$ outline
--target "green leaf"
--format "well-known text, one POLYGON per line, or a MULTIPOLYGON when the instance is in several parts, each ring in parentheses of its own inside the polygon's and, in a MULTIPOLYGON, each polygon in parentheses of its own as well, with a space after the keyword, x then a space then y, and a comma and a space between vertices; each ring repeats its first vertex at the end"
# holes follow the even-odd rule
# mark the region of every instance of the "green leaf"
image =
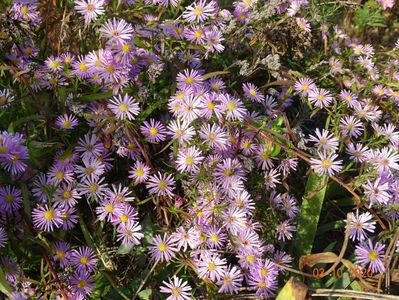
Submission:
POLYGON ((117 254, 129 254, 132 250, 134 246, 133 244, 129 245, 127 245, 121 244, 118 249, 117 252, 117 254))
POLYGON ((7 295, 7 296, 11 297, 12 290, 5 277, 5 275, 3 270, 0 266, 0 291, 7 295))
POLYGON ((277 296, 276 300, 305 300, 307 292, 307 286, 301 282, 291 277, 277 296))
POLYGON ((308 178, 300 211, 297 229, 297 234, 294 246, 295 252, 298 257, 305 255, 311 254, 312 249, 322 206, 326 191, 328 176, 319 176, 312 171, 308 178))
POLYGON ((331 222, 323 225, 318 228, 316 234, 317 235, 321 235, 329 231, 336 230, 345 227, 345 221, 343 220, 339 220, 337 221, 331 222))
POLYGON ((142 300, 147 300, 151 299, 152 291, 153 290, 148 288, 146 289, 141 291, 138 295, 142 300))

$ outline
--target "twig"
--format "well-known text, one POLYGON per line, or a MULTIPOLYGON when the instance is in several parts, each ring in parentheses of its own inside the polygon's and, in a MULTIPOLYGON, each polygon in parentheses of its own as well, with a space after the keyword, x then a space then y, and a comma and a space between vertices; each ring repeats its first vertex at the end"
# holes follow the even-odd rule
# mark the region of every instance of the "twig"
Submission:
POLYGON ((133 300, 135 300, 138 295, 140 291, 144 286, 148 279, 150 275, 154 270, 158 263, 158 261, 156 261, 150 270, 147 274, 143 281, 141 283, 135 294, 132 299, 133 300))

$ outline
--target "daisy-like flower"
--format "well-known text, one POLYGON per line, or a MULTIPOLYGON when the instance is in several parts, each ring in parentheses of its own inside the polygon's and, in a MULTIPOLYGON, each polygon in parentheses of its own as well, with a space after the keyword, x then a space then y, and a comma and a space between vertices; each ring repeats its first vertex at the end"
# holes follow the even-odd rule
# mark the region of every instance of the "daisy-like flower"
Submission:
POLYGON ((66 242, 59 241, 55 243, 53 247, 53 253, 54 253, 53 257, 54 261, 58 261, 61 267, 61 268, 65 268, 69 263, 71 251, 70 248, 70 244, 66 242))
POLYGON ((367 180, 367 183, 363 185, 364 191, 365 189, 364 193, 367 197, 370 203, 370 207, 372 207, 375 203, 380 204, 387 204, 388 202, 391 198, 389 183, 387 182, 380 182, 384 180, 380 177, 375 180, 375 181, 371 182, 370 180, 367 180))
POLYGON ((147 189, 149 189, 149 192, 152 193, 156 194, 159 196, 166 196, 173 197, 174 195, 172 191, 173 191, 175 185, 175 181, 173 177, 173 175, 169 174, 170 175, 158 173, 151 176, 149 178, 146 184, 147 189))
POLYGON ((243 277, 243 275, 240 269, 236 266, 228 266, 225 271, 223 275, 219 281, 217 283, 220 287, 218 292, 221 293, 228 293, 232 294, 234 293, 238 293, 239 289, 242 285, 243 277))
POLYGON ((222 216, 224 221, 225 228, 232 234, 236 235, 239 232, 245 229, 248 221, 247 220, 246 212, 244 210, 237 208, 230 207, 227 211, 224 212, 222 216))
POLYGON ((174 243, 173 243, 168 235, 164 234, 162 238, 158 233, 153 239, 151 243, 152 246, 149 247, 149 253, 151 257, 152 258, 156 260, 161 262, 168 261, 175 257, 177 250, 174 243))
POLYGON ((2 227, 0 227, 0 248, 6 247, 4 246, 7 244, 8 238, 7 234, 4 228, 2 227))
POLYGON ((16 99, 15 98, 13 95, 11 90, 9 89, 2 89, 4 90, 0 90, 0 106, 1 108, 5 108, 16 99))
POLYGON ((0 186, 0 208, 2 212, 11 213, 17 211, 22 205, 22 194, 20 190, 15 187, 10 185, 5 185, 7 186, 0 186))
POLYGON ((351 218, 349 226, 350 230, 349 237, 354 241, 358 241, 362 242, 363 241, 368 237, 368 233, 374 233, 376 227, 375 226, 376 222, 373 220, 373 216, 368 212, 359 215, 359 211, 357 210, 356 210, 356 214, 354 213, 351 214, 351 218))
POLYGON ((305 77, 297 80, 294 85, 294 89, 298 92, 300 92, 303 96, 307 96, 309 92, 315 89, 316 87, 312 79, 305 77))
MULTIPOLYGON (((288 254, 286 252, 277 250, 274 255, 273 259, 272 259, 278 268, 277 264, 288 267, 292 267, 292 264, 293 258, 288 254)), ((280 267, 279 271, 284 274, 286 273, 286 270, 281 268, 280 267)))
POLYGON ((266 171, 264 176, 265 178, 265 183, 266 187, 270 189, 274 189, 276 186, 276 184, 281 184, 281 182, 279 178, 280 174, 276 169, 271 169, 267 171, 266 171))
POLYGON ((69 130, 74 128, 78 125, 78 121, 75 116, 71 115, 63 114, 65 115, 58 116, 55 122, 55 125, 61 129, 65 130, 69 130))
POLYGON ((189 122, 185 120, 181 121, 180 119, 175 119, 177 120, 172 120, 167 127, 168 130, 170 130, 169 135, 173 138, 171 139, 176 139, 181 143, 188 143, 192 138, 195 134, 195 129, 191 126, 190 126, 189 122))
POLYGON ((83 165, 83 166, 78 165, 75 169, 75 173, 76 173, 78 178, 83 179, 89 178, 98 180, 97 179, 105 172, 104 167, 104 166, 101 161, 96 158, 90 157, 92 158, 88 158, 86 157, 82 159, 83 165))
POLYGON ((293 236, 293 232, 297 231, 296 230, 295 226, 291 225, 290 221, 288 220, 279 224, 276 228, 276 232, 279 240, 284 242, 286 240, 291 240, 293 236))
POLYGON ((220 280, 225 272, 227 266, 227 262, 225 258, 220 258, 219 254, 215 253, 207 253, 202 254, 197 264, 197 270, 199 278, 207 278, 215 282, 220 280))
POLYGON ((363 145, 360 143, 351 143, 347 145, 346 149, 346 153, 350 155, 350 159, 352 159, 358 162, 365 162, 367 159, 367 154, 369 150, 369 148, 368 147, 363 145))
POLYGON ((358 120, 353 116, 347 116, 343 118, 342 118, 340 122, 340 128, 341 132, 344 136, 348 134, 350 137, 357 138, 361 135, 364 129, 363 124, 360 120, 358 120))
POLYGON ((109 100, 108 107, 115 115, 117 118, 122 120, 126 119, 130 120, 134 120, 137 115, 139 114, 140 110, 139 105, 136 103, 134 98, 126 94, 123 97, 119 95, 114 97, 109 100))
POLYGON ((108 189, 106 192, 106 196, 111 200, 118 202, 129 202, 134 200, 134 197, 130 196, 131 192, 128 187, 124 187, 120 184, 116 185, 112 185, 112 189, 108 189))
POLYGON ((63 221, 61 217, 61 211, 57 208, 55 208, 51 206, 45 205, 45 206, 37 208, 32 211, 32 221, 35 227, 42 230, 46 232, 50 232, 54 230, 54 227, 58 228, 62 226, 63 221))
POLYGON ((117 241, 122 241, 123 246, 124 245, 136 245, 140 244, 140 240, 145 236, 140 232, 142 229, 141 225, 137 222, 135 222, 129 221, 131 222, 123 223, 119 224, 117 228, 117 241))
POLYGON ((79 270, 81 271, 76 271, 73 275, 71 281, 71 286, 72 290, 76 296, 81 297, 80 299, 86 298, 85 297, 85 296, 90 294, 94 289, 95 288, 94 281, 90 274, 83 270, 79 270))
POLYGON ((196 96, 192 94, 187 96, 180 103, 181 107, 179 111, 177 113, 180 118, 188 123, 190 123, 199 117, 201 113, 201 109, 202 103, 201 98, 196 96))
POLYGON ((207 244, 210 248, 217 249, 221 249, 224 245, 226 241, 227 237, 228 236, 224 233, 224 229, 216 226, 210 226, 212 227, 206 229, 207 243, 207 244))
POLYGON ((145 182, 148 178, 151 168, 142 162, 140 161, 136 161, 134 165, 129 172, 129 178, 135 180, 135 182, 140 183, 141 183, 145 182))
POLYGON ((186 172, 186 171, 192 174, 198 173, 199 169, 199 165, 204 158, 205 157, 201 156, 201 151, 194 146, 193 147, 189 147, 186 149, 180 150, 176 160, 177 168, 180 172, 186 172))
POLYGON ((222 149, 226 149, 228 142, 228 137, 226 133, 223 128, 222 128, 217 124, 215 123, 211 124, 207 123, 202 126, 199 134, 200 136, 204 141, 204 143, 209 143, 210 147, 222 149))
POLYGON ((86 246, 83 246, 76 249, 71 252, 70 259, 72 266, 78 271, 93 271, 96 267, 98 260, 95 255, 94 251, 90 248, 86 246))
POLYGON ((186 88, 198 89, 201 87, 203 80, 202 76, 199 72, 198 70, 190 69, 185 69, 183 72, 178 74, 176 79, 177 83, 177 87, 182 90, 186 88))
POLYGON ((187 9, 182 13, 182 15, 185 20, 189 22, 203 22, 213 16, 216 12, 216 3, 213 1, 208 2, 210 3, 206 3, 206 0, 200 0, 185 8, 187 9))
POLYGON ((297 17, 296 20, 296 22, 298 26, 302 31, 306 33, 310 33, 311 31, 311 29, 309 21, 302 17, 297 17))
POLYGON ((96 200, 98 200, 102 197, 104 197, 105 193, 107 190, 107 186, 106 184, 102 184, 104 180, 104 178, 96 179, 98 178, 86 178, 81 184, 79 187, 79 192, 87 197, 92 197, 96 200))
POLYGON ((17 263, 7 256, 2 256, 0 260, 0 266, 1 268, 4 273, 6 280, 10 283, 14 283, 17 281, 18 269, 19 269, 17 263))
POLYGON ((76 146, 76 151, 82 153, 82 157, 87 157, 87 158, 100 156, 104 151, 104 149, 103 145, 101 141, 98 137, 97 135, 93 134, 92 135, 86 134, 83 139, 81 137, 79 140, 77 148, 76 146))
POLYGON ((225 112, 226 114, 226 119, 229 120, 236 120, 243 121, 248 112, 247 111, 243 104, 241 100, 233 98, 228 94, 221 94, 220 97, 221 104, 220 105, 221 110, 225 112))
POLYGON ((108 39, 110 41, 108 42, 122 43, 127 42, 131 40, 133 36, 133 27, 123 19, 118 20, 115 18, 111 19, 113 20, 108 19, 99 30, 102 36, 108 39))
POLYGON ((391 148, 387 147, 383 147, 382 149, 376 149, 376 150, 372 152, 372 156, 374 156, 371 160, 373 165, 377 168, 379 172, 395 170, 399 170, 399 153, 398 153, 391 148))
POLYGON ((346 90, 342 90, 339 95, 342 101, 346 103, 347 103, 348 106, 352 108, 356 106, 359 102, 357 101, 358 97, 358 95, 350 91, 346 90))
POLYGON ((189 248, 194 249, 196 249, 201 242, 200 239, 199 233, 196 229, 192 227, 188 230, 187 230, 183 227, 179 227, 171 236, 171 241, 173 244, 174 242, 178 252, 181 248, 184 252, 185 251, 189 248))
POLYGON ((356 246, 355 252, 357 261, 364 267, 368 267, 370 269, 375 273, 381 273, 385 271, 384 260, 384 251, 385 245, 381 243, 377 242, 373 245, 373 243, 370 239, 366 241, 368 242, 363 242, 359 245, 356 246))
POLYGON ((339 142, 338 138, 334 137, 332 133, 331 135, 328 130, 322 129, 322 131, 321 131, 317 128, 315 129, 316 136, 314 136, 310 135, 308 141, 314 142, 319 146, 317 147, 321 148, 326 151, 337 151, 339 142))
POLYGON ((103 5, 104 7, 104 0, 76 0, 75 3, 75 10, 80 14, 84 16, 86 25, 92 21, 96 20, 98 16, 104 14, 105 11, 103 5))
POLYGON ((337 154, 331 153, 327 154, 326 152, 318 152, 319 158, 319 159, 312 158, 310 159, 311 167, 317 174, 322 175, 327 174, 331 176, 332 176, 336 173, 341 171, 342 169, 342 160, 336 160, 338 156, 337 154))
POLYGON ((154 143, 158 143, 165 140, 167 132, 163 124, 162 123, 151 118, 149 121, 145 121, 143 125, 139 127, 143 135, 147 138, 149 142, 154 143))
POLYGON ((96 207, 96 213, 98 217, 99 220, 106 220, 110 223, 112 219, 118 218, 116 217, 121 214, 122 206, 121 208, 121 203, 116 202, 112 199, 106 199, 102 201, 101 201, 99 206, 96 207))
POLYGON ((219 97, 217 93, 213 92, 211 93, 204 93, 201 98, 202 102, 201 109, 201 116, 207 119, 211 119, 211 117, 215 114, 218 119, 222 119, 222 116, 220 108, 217 104, 219 104, 219 97))
MULTIPOLYGON (((120 206, 120 209, 116 210, 111 222, 114 225, 126 224, 129 222, 136 222, 138 219, 138 214, 134 207, 127 203, 123 202, 122 202, 120 206)), ((115 205, 118 202, 114 202, 115 205)))
POLYGON ((162 293, 169 294, 171 295, 166 298, 166 300, 190 300, 192 299, 191 295, 191 291, 192 289, 187 282, 175 276, 171 277, 173 278, 169 278, 169 282, 163 281, 163 286, 160 287, 160 292, 162 293))
POLYGON ((260 91, 258 87, 251 83, 244 83, 243 85, 243 89, 246 97, 250 100, 256 102, 263 102, 265 98, 263 94, 260 91))
POLYGON ((326 107, 331 105, 334 100, 334 99, 330 92, 322 88, 315 88, 309 92, 308 96, 309 102, 320 108, 326 107))
POLYGON ((45 61, 45 65, 47 68, 49 70, 53 72, 62 71, 64 67, 63 68, 62 61, 59 57, 49 56, 45 61))

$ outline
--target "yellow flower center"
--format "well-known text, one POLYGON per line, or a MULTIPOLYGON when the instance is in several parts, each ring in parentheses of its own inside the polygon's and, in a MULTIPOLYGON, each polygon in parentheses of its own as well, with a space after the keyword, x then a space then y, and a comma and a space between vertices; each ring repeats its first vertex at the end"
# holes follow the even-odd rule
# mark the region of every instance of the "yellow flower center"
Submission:
POLYGON ((236 104, 233 102, 228 102, 226 106, 227 110, 232 111, 235 109, 236 109, 236 104))
POLYGON ((70 191, 64 191, 62 194, 63 199, 67 199, 71 198, 72 195, 70 191))
POLYGON ((321 161, 321 167, 325 169, 329 169, 332 165, 332 163, 331 159, 327 158, 321 161))
POLYGON ((44 213, 44 218, 48 221, 52 220, 54 217, 54 212, 51 210, 49 210, 44 213))
POLYGON ((65 252, 61 250, 57 250, 56 253, 56 257, 57 255, 58 260, 62 260, 65 256, 65 252))
POLYGON ((213 110, 215 108, 215 104, 212 102, 208 102, 207 107, 209 108, 207 109, 213 110))
POLYGON ((70 128, 72 124, 69 120, 64 120, 63 122, 63 126, 66 128, 70 128))
POLYGON ((150 135, 154 136, 157 135, 158 131, 158 129, 153 127, 149 130, 150 135))
POLYGON ((262 281, 258 283, 258 288, 263 289, 264 289, 268 286, 267 285, 265 281, 262 281))
POLYGON ((115 71, 115 67, 113 65, 109 65, 106 67, 106 71, 109 73, 114 73, 115 71))
POLYGON ((161 180, 158 184, 158 188, 161 190, 163 190, 167 188, 167 185, 165 181, 161 180))
POLYGON ((12 203, 15 199, 15 197, 11 194, 9 194, 5 196, 5 199, 7 203, 12 203))
POLYGON ((374 250, 373 250, 369 252, 368 257, 370 261, 373 261, 378 259, 378 252, 374 250))
POLYGON ((203 10, 204 11, 202 7, 198 7, 198 5, 193 11, 193 12, 195 16, 199 16, 203 14, 203 10))
POLYGON ((90 193, 94 193, 98 191, 98 187, 97 185, 93 183, 94 184, 90 184, 89 187, 89 191, 90 193))
POLYGON ((255 256, 251 255, 247 255, 246 257, 246 261, 249 263, 251 263, 251 264, 255 262, 255 256))
POLYGON ((28 7, 26 6, 22 6, 20 11, 21 11, 22 14, 25 15, 28 13, 28 7))
POLYGON ((84 256, 82 256, 79 261, 82 265, 84 265, 88 264, 88 257, 84 256))
POLYGON ((130 44, 125 44, 123 45, 121 50, 123 51, 121 52, 128 53, 129 52, 131 48, 130 44))
POLYGON ((210 236, 210 240, 215 243, 219 241, 219 236, 218 238, 217 234, 213 233, 215 234, 213 234, 210 236))
POLYGON ((137 169, 136 172, 137 177, 140 177, 144 175, 144 170, 140 168, 141 169, 137 169))
POLYGON ((79 69, 84 72, 86 72, 88 69, 87 65, 83 63, 79 65, 79 69))
POLYGON ((185 163, 188 165, 192 165, 194 161, 194 158, 191 156, 187 156, 185 160, 185 163))
POLYGON ((127 112, 129 108, 129 106, 125 103, 123 103, 119 105, 119 110, 122 112, 127 112))
POLYGON ((56 178, 60 180, 64 179, 64 172, 61 171, 57 171, 55 175, 56 178))
POLYGON ((92 4, 87 4, 86 8, 87 12, 94 12, 95 10, 95 6, 92 4))
POLYGON ((121 222, 125 223, 129 222, 127 221, 129 220, 127 215, 126 214, 122 214, 120 217, 121 222))
POLYGON ((105 211, 109 213, 113 212, 114 208, 112 204, 107 204, 105 207, 105 211))
POLYGON ((255 96, 257 95, 256 91, 254 89, 250 89, 249 92, 250 95, 255 96))
POLYGON ((58 68, 59 66, 59 62, 55 61, 53 61, 50 63, 50 67, 54 68, 58 68))
POLYGON ((167 250, 167 244, 162 242, 158 245, 158 249, 163 252, 167 250))
POLYGON ((180 287, 173 287, 171 290, 171 295, 176 297, 181 295, 181 291, 182 292, 180 287))
POLYGON ((261 273, 262 276, 266 276, 268 274, 268 270, 265 268, 261 268, 260 272, 261 270, 260 274, 261 273))
POLYGON ((194 33, 194 37, 198 39, 202 37, 202 32, 201 31, 197 31, 194 33))
POLYGON ((185 81, 186 83, 191 85, 192 84, 194 83, 194 79, 191 77, 187 77, 185 81))
POLYGON ((210 262, 209 264, 208 262, 208 269, 210 272, 214 272, 216 270, 216 266, 214 262, 210 262))

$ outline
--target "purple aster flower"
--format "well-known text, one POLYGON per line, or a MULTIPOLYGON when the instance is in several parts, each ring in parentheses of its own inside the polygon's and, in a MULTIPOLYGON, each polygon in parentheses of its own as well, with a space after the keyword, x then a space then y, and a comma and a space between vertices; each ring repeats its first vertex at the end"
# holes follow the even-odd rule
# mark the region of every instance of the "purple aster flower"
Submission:
POLYGON ((53 246, 53 251, 54 255, 53 257, 54 261, 58 261, 60 265, 61 268, 66 268, 69 263, 71 251, 70 248, 70 244, 66 242, 61 241, 57 241, 53 246))
POLYGON ((105 170, 104 171, 104 166, 102 162, 96 158, 92 157, 89 158, 87 157, 82 158, 83 166, 78 165, 75 169, 75 172, 80 180, 84 180, 89 178, 97 180, 100 176, 104 174, 105 170))
POLYGON ((69 230, 75 227, 79 219, 76 213, 76 208, 74 207, 65 207, 60 211, 61 215, 60 215, 63 222, 61 228, 64 230, 69 230))
POLYGON ((2 256, 0 259, 0 266, 4 273, 6 280, 10 283, 15 283, 17 280, 18 271, 18 267, 17 263, 7 256, 2 256))
POLYGON ((85 19, 85 23, 87 24, 97 19, 99 15, 101 15, 105 13, 104 7, 104 0, 79 0, 75 1, 75 9, 79 14, 83 15, 85 19))
POLYGON ((74 187, 73 185, 69 184, 62 184, 57 187, 54 197, 57 201, 57 206, 62 207, 60 208, 68 207, 72 207, 76 205, 78 201, 77 200, 81 198, 80 194, 78 192, 74 187))
POLYGON ((35 227, 42 230, 46 232, 50 232, 54 230, 54 226, 57 228, 61 227, 63 223, 61 216, 61 211, 57 208, 50 206, 46 205, 41 207, 37 208, 32 211, 32 220, 35 227))
POLYGON ((140 240, 145 236, 140 232, 142 229, 141 225, 137 222, 134 222, 130 221, 130 222, 118 224, 120 225, 117 228, 117 241, 122 241, 123 246, 124 245, 136 245, 140 244, 140 240))
POLYGON ((100 29, 99 32, 100 30, 101 35, 109 40, 109 42, 122 43, 125 41, 129 41, 132 39, 133 35, 133 27, 123 19, 118 20, 114 18, 111 20, 107 20, 100 29))
POLYGON ((98 205, 96 209, 96 213, 97 215, 99 220, 106 220, 111 223, 111 220, 116 219, 122 212, 122 208, 121 203, 115 202, 115 200, 113 199, 106 199, 101 201, 99 207, 98 205))
POLYGON ((163 286, 160 287, 160 292, 162 293, 169 294, 171 295, 166 298, 166 300, 188 300, 192 299, 191 292, 192 289, 187 282, 175 276, 172 276, 174 277, 168 279, 169 281, 170 282, 163 281, 163 286))
POLYGON ((83 181, 79 187, 79 190, 81 194, 86 195, 86 197, 92 197, 97 201, 104 196, 107 190, 107 186, 106 184, 102 184, 104 180, 104 178, 97 179, 91 178, 87 178, 84 182, 83 181))
POLYGON ((146 182, 147 178, 148 179, 151 168, 142 162, 140 161, 136 161, 136 162, 129 172, 129 178, 135 180, 135 182, 140 183, 146 182))
POLYGON ((47 179, 46 174, 42 173, 39 173, 35 178, 33 182, 33 187, 31 190, 32 193, 39 201, 44 202, 48 200, 50 196, 49 195, 49 191, 50 191, 52 187, 50 183, 49 183, 47 179))
POLYGON ((171 120, 167 128, 170 131, 169 134, 172 138, 172 139, 176 139, 181 143, 188 143, 196 133, 194 127, 190 126, 189 122, 185 120, 181 121, 180 119, 175 119, 177 120, 171 120))
POLYGON ((354 241, 358 241, 362 242, 363 241, 368 237, 368 233, 374 233, 376 227, 375 226, 376 222, 373 220, 373 216, 368 212, 359 215, 359 211, 357 210, 356 209, 356 214, 352 213, 351 214, 351 218, 349 226, 350 230, 349 237, 354 241))
POLYGON ((62 71, 64 67, 63 67, 61 58, 52 56, 51 56, 47 58, 44 63, 48 70, 53 72, 62 71))
POLYGON ((133 192, 130 192, 128 187, 124 187, 120 184, 116 185, 112 185, 112 189, 109 189, 107 192, 107 196, 108 198, 117 202, 127 202, 135 200, 133 199, 135 198, 129 195, 133 192))
POLYGON ((239 289, 242 285, 243 277, 243 275, 240 269, 236 266, 231 266, 231 265, 226 268, 226 269, 220 280, 217 283, 220 287, 218 292, 221 293, 231 293, 229 294, 238 293, 239 289))
POLYGON ((334 100, 334 99, 330 92, 322 88, 314 88, 309 92, 308 96, 309 102, 320 108, 326 107, 331 105, 334 100))
POLYGON ((225 244, 227 240, 227 236, 224 231, 224 229, 216 226, 212 226, 208 228, 205 231, 207 239, 206 241, 209 248, 216 249, 221 249, 225 244))
POLYGON ((130 222, 136 222, 138 219, 138 214, 134 207, 128 203, 121 202, 119 209, 115 210, 114 215, 113 213, 114 217, 111 221, 112 225, 126 224, 130 222))
POLYGON ((150 176, 146 184, 146 186, 150 193, 153 193, 158 195, 159 196, 166 196, 173 197, 174 195, 172 191, 173 191, 175 185, 175 181, 173 177, 173 175, 169 174, 169 175, 158 172, 158 173, 150 176))
POLYGON ((347 145, 346 150, 346 154, 347 152, 350 156, 350 160, 351 159, 357 162, 365 162, 367 159, 367 154, 369 150, 369 148, 368 147, 363 145, 360 143, 351 143, 347 145))
POLYGON ((93 250, 86 246, 82 246, 72 251, 70 256, 70 260, 72 265, 76 270, 77 271, 93 271, 96 267, 98 259, 97 259, 93 250))
POLYGON ((114 113, 117 118, 122 120, 126 119, 130 120, 134 120, 137 115, 139 114, 140 109, 138 104, 136 103, 134 98, 126 94, 123 97, 119 95, 114 97, 109 100, 108 108, 114 113))
POLYGON ((15 212, 22 206, 22 195, 20 190, 15 187, 10 185, 5 185, 7 186, 0 186, 0 207, 2 211, 8 214, 15 212))
POLYGON ((196 2, 195 2, 186 8, 182 15, 185 20, 189 22, 202 22, 208 19, 214 15, 215 15, 217 10, 217 6, 216 2, 212 1, 206 4, 206 0, 200 0, 196 2))
POLYGON ((314 136, 310 135, 308 141, 316 143, 318 147, 324 149, 322 150, 328 151, 330 150, 335 152, 338 148, 339 142, 338 138, 334 137, 332 133, 331 135, 328 130, 322 129, 322 131, 320 131, 317 127, 315 131, 316 135, 317 136, 314 136))
POLYGON ((226 271, 227 266, 227 262, 225 258, 220 258, 219 254, 215 253, 205 252, 201 256, 198 262, 196 263, 198 276, 201 278, 207 278, 215 282, 221 280, 222 276, 226 271))
POLYGON ((205 142, 209 143, 209 146, 213 148, 226 149, 228 142, 228 137, 224 129, 219 126, 218 124, 214 123, 210 124, 206 124, 202 125, 199 133, 200 137, 204 140, 204 144, 205 142))
POLYGON ((367 180, 367 183, 363 185, 364 191, 365 189, 364 193, 367 197, 370 203, 370 207, 377 203, 378 204, 387 204, 388 202, 391 198, 391 194, 389 193, 390 189, 388 182, 383 182, 382 178, 378 177, 375 181, 371 182, 370 180, 367 180))
POLYGON ((145 121, 143 125, 139 127, 143 135, 147 138, 149 142, 154 143, 158 143, 165 140, 167 132, 163 124, 162 123, 151 118, 149 121, 145 121))
POLYGON ((171 259, 175 257, 177 250, 174 243, 172 242, 170 237, 166 234, 164 234, 162 238, 158 233, 153 239, 151 243, 151 246, 149 246, 149 253, 152 259, 162 262, 166 261, 167 262, 171 260, 171 259))
POLYGON ((312 79, 305 77, 303 78, 301 78, 296 81, 294 85, 294 89, 298 92, 300 92, 303 96, 307 96, 309 92, 315 89, 316 87, 312 79))
POLYGON ((93 68, 90 68, 90 67, 87 62, 85 56, 79 56, 78 59, 73 61, 71 67, 72 65, 73 74, 77 76, 82 79, 85 79, 93 75, 93 68))
POLYGON ((363 242, 359 245, 356 246, 355 252, 357 261, 359 262, 361 266, 370 268, 374 273, 381 273, 385 271, 384 260, 384 251, 385 245, 381 243, 377 242, 373 246, 373 242, 369 239, 367 242, 363 242))
POLYGON ((343 135, 349 135, 350 137, 357 138, 362 135, 362 133, 364 130, 363 123, 359 120, 358 120, 353 116, 347 116, 340 119, 340 130, 343 135))
POLYGON ((317 174, 322 175, 327 174, 331 176, 333 176, 336 172, 340 172, 342 168, 342 160, 337 160, 335 159, 339 156, 337 155, 332 153, 328 154, 325 152, 318 152, 319 158, 319 159, 312 158, 310 159, 311 165, 311 167, 317 174))
POLYGON ((207 47, 207 51, 205 53, 205 58, 208 58, 209 53, 215 53, 213 52, 222 53, 225 48, 222 43, 224 39, 221 32, 220 31, 215 29, 208 30, 210 31, 205 32, 205 46, 207 47))
POLYGON ((73 275, 71 281, 71 287, 74 294, 78 296, 82 296, 83 298, 87 295, 88 295, 93 291, 95 287, 93 278, 84 270, 77 270, 73 275))
POLYGON ((202 105, 201 97, 199 97, 193 94, 190 94, 183 98, 181 102, 180 103, 180 108, 177 112, 178 117, 179 117, 184 121, 188 123, 190 123, 199 117, 201 113, 201 109, 202 105))
POLYGON ((221 104, 219 105, 220 109, 226 113, 226 119, 229 120, 236 120, 243 121, 247 114, 248 113, 241 100, 233 98, 228 94, 221 94, 219 100, 220 98, 221 104))
POLYGON ((309 21, 304 18, 300 17, 297 17, 296 20, 296 22, 298 26, 302 31, 306 33, 310 33, 311 31, 311 29, 309 21))
MULTIPOLYGON (((292 267, 292 264, 293 258, 288 254, 286 252, 277 250, 274 255, 272 260, 273 260, 274 263, 277 264, 287 267, 292 267)), ((285 270, 281 268, 279 271, 284 274, 286 273, 286 270, 285 270)), ((280 267, 278 266, 276 265, 276 267, 280 267)))
POLYGON ((178 252, 182 249, 185 252, 188 248, 192 249, 196 249, 199 245, 201 243, 200 238, 199 232, 193 227, 189 228, 187 231, 184 227, 180 227, 176 229, 176 232, 172 233, 171 238, 171 243, 175 243, 178 252))
POLYGON ((348 106, 352 108, 357 104, 360 103, 356 100, 358 99, 358 95, 350 91, 346 90, 342 90, 339 95, 342 101, 346 103, 347 103, 348 106))
POLYGON ((243 89, 246 97, 250 100, 256 102, 263 102, 265 98, 263 94, 260 91, 258 87, 251 83, 244 83, 243 85, 243 89))
POLYGON ((69 130, 75 128, 78 124, 78 120, 74 117, 76 116, 70 115, 65 114, 58 117, 57 118, 55 122, 55 125, 61 129, 65 130, 69 130))
POLYGON ((278 237, 278 240, 280 240, 284 242, 286 240, 291 240, 293 236, 293 232, 297 231, 296 230, 295 226, 291 225, 290 221, 288 220, 286 220, 278 225, 276 228, 276 233, 278 237))
POLYGON ((177 87, 180 89, 191 88, 196 89, 201 87, 203 79, 201 74, 198 70, 190 69, 185 69, 183 72, 178 74, 176 79, 177 83, 177 87))
POLYGON ((193 147, 189 147, 185 149, 180 149, 180 150, 178 154, 176 162, 177 166, 177 170, 181 172, 187 172, 191 174, 196 174, 199 170, 199 165, 204 158, 205 157, 201 156, 201 151, 194 146, 193 147))
POLYGON ((7 244, 8 238, 6 230, 2 227, 0 227, 0 248, 6 247, 4 246, 7 244))
POLYGON ((97 157, 101 155, 104 151, 104 148, 102 143, 100 140, 97 135, 93 134, 92 135, 86 134, 83 139, 81 138, 79 139, 78 146, 75 148, 77 152, 82 153, 82 157, 85 158, 97 157))
POLYGON ((249 284, 251 290, 256 290, 256 295, 261 298, 268 299, 273 297, 277 288, 277 282, 276 277, 266 276, 262 276, 257 273, 253 273, 251 272, 248 279, 248 286, 249 284))

